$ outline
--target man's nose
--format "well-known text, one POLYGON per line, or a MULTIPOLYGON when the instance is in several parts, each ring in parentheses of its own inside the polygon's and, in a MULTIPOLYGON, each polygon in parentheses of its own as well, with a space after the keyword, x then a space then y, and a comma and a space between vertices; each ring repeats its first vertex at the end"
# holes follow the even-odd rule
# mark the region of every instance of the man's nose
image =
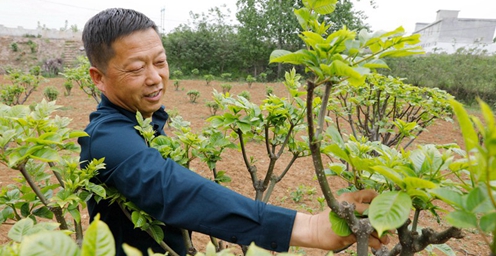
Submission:
POLYGON ((152 66, 148 69, 146 80, 146 84, 149 85, 154 85, 158 84, 162 82, 161 72, 160 68, 154 66, 154 65, 150 65, 152 66))

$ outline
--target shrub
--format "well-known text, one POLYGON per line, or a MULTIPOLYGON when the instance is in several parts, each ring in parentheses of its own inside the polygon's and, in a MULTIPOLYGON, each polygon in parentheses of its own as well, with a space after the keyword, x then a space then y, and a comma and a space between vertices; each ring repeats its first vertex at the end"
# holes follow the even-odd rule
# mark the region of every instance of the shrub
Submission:
POLYGON ((227 81, 231 81, 232 77, 232 74, 230 73, 222 73, 221 76, 222 80, 227 81))
MULTIPOLYGON (((40 231, 58 229, 63 230, 56 232, 62 235, 55 239, 47 237, 47 232, 39 233, 38 241, 42 240, 47 243, 55 242, 54 249, 68 248, 60 245, 63 235, 71 234, 79 241, 83 241, 82 223, 79 217, 83 211, 90 194, 100 199, 106 196, 105 188, 90 181, 103 166, 103 160, 92 160, 85 169, 79 169, 78 157, 72 156, 80 149, 74 145, 74 139, 85 135, 85 132, 69 129, 70 118, 51 115, 59 107, 52 102, 43 101, 32 106, 22 105, 11 107, 0 104, 0 131, 1 137, 0 148, 9 150, 0 150, 0 163, 6 168, 14 183, 2 187, 0 206, 1 212, 0 223, 15 223, 14 228, 10 230, 8 236, 15 242, 29 243, 33 239, 21 239, 40 231), (45 219, 36 224, 39 219, 45 219), (55 218, 58 223, 52 223, 55 218)), ((2 246, 0 250, 0 255, 35 255, 34 251, 41 250, 36 241, 29 247, 21 246, 24 253, 7 253, 12 251, 2 246)), ((62 253, 56 253, 52 255, 75 255, 66 251, 62 253)), ((64 241, 71 240, 68 235, 64 241)))
POLYGON ((210 82, 214 80, 215 77, 213 76, 215 75, 209 74, 205 75, 204 74, 204 78, 206 82, 207 87, 209 84, 210 86, 210 82))
POLYGON ((193 75, 195 77, 199 75, 199 70, 198 69, 195 69, 191 70, 191 75, 193 75))
POLYGON ((250 100, 251 99, 251 95, 250 92, 246 91, 242 91, 239 95, 239 96, 243 97, 247 100, 250 100))
POLYGON ((4 85, 0 92, 1 97, 2 101, 7 105, 16 105, 23 104, 31 94, 39 85, 43 81, 43 77, 40 76, 40 67, 36 66, 31 69, 29 74, 21 71, 15 70, 7 70, 8 74, 6 78, 12 81, 12 85, 4 85))
POLYGON ((28 40, 27 44, 29 47, 31 51, 31 53, 36 53, 37 48, 37 44, 32 41, 33 40, 28 40))
POLYGON ((334 115, 338 129, 343 136, 347 131, 357 138, 364 137, 371 141, 379 141, 383 144, 392 147, 399 145, 406 148, 437 119, 442 119, 446 121, 451 121, 451 108, 448 101, 454 96, 436 88, 418 87, 403 83, 401 79, 375 74, 365 75, 365 82, 355 86, 337 86, 332 89, 332 97, 329 97, 329 105, 342 107, 329 107, 328 111, 334 115))
POLYGON ((12 50, 12 51, 17 52, 19 49, 18 44, 15 42, 10 45, 10 46, 12 50))
POLYGON ((99 90, 92 81, 88 71, 90 66, 88 58, 84 56, 80 56, 77 60, 78 63, 76 67, 72 68, 64 68, 64 72, 60 73, 68 80, 66 81, 75 82, 83 92, 94 99, 98 104, 101 100, 100 96, 100 92, 99 90))
POLYGON ((180 80, 175 80, 174 83, 175 90, 178 91, 180 86, 180 80))
POLYGON ((247 81, 249 87, 250 89, 252 85, 256 80, 256 78, 250 75, 249 74, 246 78, 246 83, 247 81))
POLYGON ((14 84, 15 85, 4 85, 0 92, 0 96, 3 103, 10 106, 18 104, 20 96, 26 90, 22 86, 14 84))
POLYGON ((37 76, 41 76, 41 67, 39 66, 34 66, 30 68, 29 73, 32 75, 37 76))
POLYGON ((65 90, 65 95, 68 96, 69 96, 73 87, 73 83, 70 81, 65 81, 64 84, 63 84, 66 91, 65 90))
POLYGON ((45 98, 49 101, 53 101, 57 99, 59 92, 56 88, 52 86, 49 86, 44 89, 44 94, 45 98))
POLYGON ((230 84, 221 84, 222 91, 225 95, 225 93, 230 92, 231 88, 232 90, 232 85, 230 84))
POLYGON ((469 104, 476 103, 475 99, 479 97, 487 103, 491 105, 496 104, 496 93, 494 89, 494 67, 496 64, 496 56, 487 54, 471 49, 460 48, 455 54, 436 53, 420 56, 411 56, 404 58, 392 58, 387 61, 390 69, 381 69, 380 72, 386 75, 405 78, 405 82, 416 86, 427 87, 436 87, 446 91, 465 103, 469 104))
POLYGON ((271 86, 266 86, 266 95, 269 95, 273 94, 274 90, 275 89, 271 86))
POLYGON ((180 70, 175 70, 174 72, 173 70, 172 76, 173 74, 173 78, 178 79, 179 79, 183 76, 183 72, 180 70))
POLYGON ((191 90, 187 92, 188 97, 189 95, 190 102, 195 103, 196 103, 197 100, 200 96, 200 92, 197 90, 191 90))
POLYGON ((258 77, 259 77, 259 81, 262 82, 267 82, 267 73, 261 72, 263 73, 260 73, 258 77))
POLYGON ((204 104, 208 107, 211 114, 212 115, 216 115, 216 114, 220 107, 218 103, 215 101, 209 101, 204 104))

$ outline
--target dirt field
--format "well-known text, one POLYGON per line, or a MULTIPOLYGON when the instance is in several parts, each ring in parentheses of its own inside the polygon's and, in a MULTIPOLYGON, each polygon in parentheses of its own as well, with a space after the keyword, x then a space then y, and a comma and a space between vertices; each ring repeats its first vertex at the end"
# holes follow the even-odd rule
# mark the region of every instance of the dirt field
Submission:
MULTIPOLYGON (((320 194, 317 182, 314 178, 313 169, 310 159, 301 159, 296 161, 289 174, 277 185, 269 203, 287 207, 302 211, 319 211, 319 205, 316 199, 320 194), (306 191, 300 202, 294 203, 292 193, 298 189, 306 191)), ((205 124, 205 120, 210 116, 209 109, 205 106, 205 102, 211 100, 212 90, 222 91, 219 82, 212 82, 211 86, 206 86, 204 81, 181 81, 181 89, 176 92, 171 82, 170 82, 164 104, 168 109, 176 109, 185 120, 190 121, 193 128, 198 131, 205 124), (186 92, 193 89, 200 91, 201 96, 197 103, 190 103, 186 92)), ((55 78, 46 83, 42 84, 35 94, 30 97, 28 103, 41 100, 44 87, 49 85, 56 86, 60 93, 56 104, 63 106, 56 114, 72 118, 71 128, 78 129, 84 129, 88 122, 88 116, 96 107, 96 102, 91 98, 87 96, 78 88, 73 88, 71 96, 64 96, 63 78, 55 78)), ((249 179, 249 174, 242 164, 241 154, 235 150, 231 150, 223 154, 223 159, 218 165, 219 170, 225 170, 233 180, 228 186, 232 189, 249 197, 254 198, 254 190, 249 179)), ((439 121, 429 128, 430 131, 423 134, 417 139, 417 143, 463 143, 457 124, 439 121)), ((465 238, 461 240, 449 241, 448 243, 455 251, 457 255, 489 255, 488 251, 477 232, 465 231, 465 238)), ((265 97, 265 84, 253 84, 251 88, 246 84, 231 83, 233 87, 230 93, 237 94, 245 90, 249 91, 253 102, 259 103, 265 97)), ((265 170, 268 163, 265 152, 262 147, 251 146, 249 154, 259 160, 257 164, 258 170, 265 170)), ((444 223, 438 224, 430 214, 424 213, 421 217, 421 226, 434 228, 438 231, 447 227, 444 223)), ((0 181, 2 185, 12 182, 12 178, 16 173, 0 165, 0 181)), ((193 170, 207 177, 211 177, 207 167, 195 160, 192 165, 193 170)), ((325 251, 305 249, 295 249, 295 251, 312 255, 327 255, 325 251)), ((275 94, 285 95, 285 90, 282 84, 270 84, 274 89, 275 94)), ((207 242, 206 237, 195 234, 196 245, 200 248, 207 242)), ((0 244, 7 241, 6 233, 9 227, 1 227, 0 232, 0 244)), ((345 186, 344 182, 340 180, 331 180, 334 190, 345 186)), ((341 253, 340 255, 354 255, 352 246, 349 251, 341 253)), ((0 76, 0 84, 6 84, 5 80, 0 76)), ((283 168, 279 166, 279 171, 283 168)))

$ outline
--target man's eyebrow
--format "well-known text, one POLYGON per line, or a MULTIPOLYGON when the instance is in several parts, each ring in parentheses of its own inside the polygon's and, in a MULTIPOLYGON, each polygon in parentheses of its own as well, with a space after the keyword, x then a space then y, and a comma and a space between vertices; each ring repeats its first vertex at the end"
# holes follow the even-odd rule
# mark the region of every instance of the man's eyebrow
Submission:
POLYGON ((157 52, 156 57, 162 54, 164 54, 166 57, 166 53, 165 49, 160 50, 162 51, 157 52))

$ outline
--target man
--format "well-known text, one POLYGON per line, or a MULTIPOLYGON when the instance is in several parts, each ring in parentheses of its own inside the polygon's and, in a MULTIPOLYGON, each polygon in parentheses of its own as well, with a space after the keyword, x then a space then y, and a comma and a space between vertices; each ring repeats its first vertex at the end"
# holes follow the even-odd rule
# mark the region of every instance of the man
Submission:
MULTIPOLYGON (((148 147, 144 140, 134 128, 138 124, 135 118, 137 110, 146 118, 151 117, 157 135, 164 134, 163 127, 168 117, 161 102, 164 97, 169 76, 166 54, 155 24, 149 18, 138 12, 126 9, 108 9, 97 14, 86 23, 83 33, 84 48, 92 66, 89 70, 91 78, 103 95, 97 110, 90 115, 90 123, 85 130, 90 136, 78 139, 82 149, 81 161, 105 157, 106 169, 99 172, 98 181, 115 188, 141 209, 164 223, 165 242, 180 255, 184 255, 186 251, 179 228, 205 233, 226 241, 245 245, 255 242, 258 246, 275 251, 287 251, 290 245, 317 248, 329 250, 343 248, 355 241, 354 236, 340 237, 331 232, 327 211, 317 215, 310 215, 252 200, 204 178, 169 159, 164 159, 157 150, 148 147)), ((99 213, 103 221, 107 223, 115 238, 117 255, 124 255, 121 245, 126 243, 145 252, 149 247, 155 252, 165 252, 147 233, 135 228, 116 203, 89 201, 88 208, 92 218, 99 213)), ((345 194, 346 201, 357 204, 357 210, 363 211, 375 195, 371 190, 345 194)), ((369 244, 377 249, 384 240, 371 237, 369 244)))

